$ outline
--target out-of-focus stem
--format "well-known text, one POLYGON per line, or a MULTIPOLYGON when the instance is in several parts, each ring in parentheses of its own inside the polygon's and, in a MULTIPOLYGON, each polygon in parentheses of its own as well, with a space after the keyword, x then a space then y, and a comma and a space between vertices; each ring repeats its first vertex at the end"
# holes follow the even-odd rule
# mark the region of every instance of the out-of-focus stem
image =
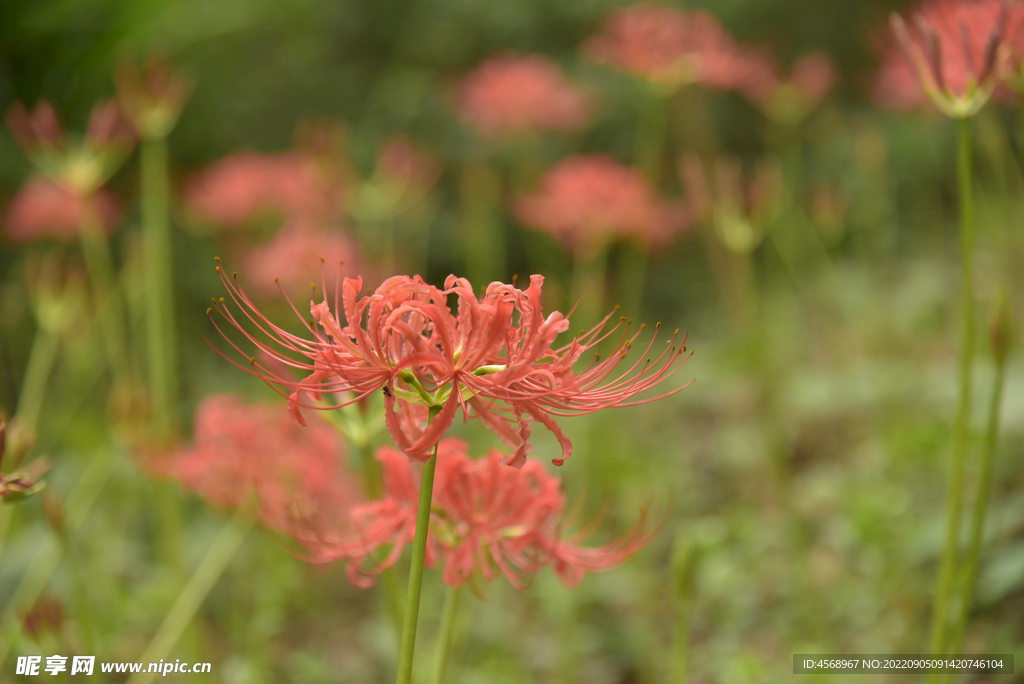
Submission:
POLYGON ((618 303, 622 308, 623 315, 637 319, 642 319, 642 311, 644 290, 648 265, 648 254, 644 249, 636 245, 627 245, 620 254, 617 278, 618 303))
POLYGON ((670 94, 662 92, 652 92, 651 88, 644 83, 644 92, 641 98, 641 107, 638 118, 638 124, 635 139, 635 161, 655 188, 660 181, 666 143, 671 99, 670 94))
POLYGON ((995 356, 996 363, 995 374, 990 398, 987 422, 980 469, 978 491, 972 516, 968 549, 962 576, 960 611, 950 644, 950 651, 955 654, 961 651, 972 602, 976 574, 984 533, 985 523, 991 488, 994 457, 997 449, 1002 396, 1005 380, 1005 351, 997 349, 995 356))
POLYGON ((150 391, 152 406, 152 425, 155 437, 162 441, 168 440, 176 429, 175 354, 175 329, 173 317, 172 256, 169 223, 166 137, 145 138, 140 145, 141 203, 146 272, 145 276, 146 326, 150 391))
POLYGON ((108 358, 114 377, 120 379, 125 375, 127 366, 125 328, 123 320, 124 307, 116 285, 113 262, 108 243, 95 215, 91 212, 79 231, 80 242, 108 358))
POLYGON ((965 456, 967 450, 975 335, 974 304, 972 286, 973 235, 974 231, 971 156, 971 135, 969 118, 958 121, 958 171, 960 200, 962 277, 961 290, 962 332, 959 365, 959 388, 957 413, 955 418, 946 505, 946 521, 944 546, 937 586, 934 598, 929 653, 935 655, 948 653, 948 612, 957 570, 965 456))
POLYGON ((465 253, 467 273, 472 283, 484 284, 506 277, 506 248, 499 211, 501 190, 499 181, 494 171, 484 163, 470 163, 464 168, 460 179, 461 231, 465 253))
POLYGON ((47 382, 55 360, 59 340, 56 334, 39 326, 33 340, 15 414, 25 426, 34 431, 36 429, 43 402, 47 382))
MULTIPOLYGON (((0 664, 1 666, 16 638, 21 625, 18 614, 33 605, 46 586, 57 567, 61 557, 62 546, 50 538, 46 538, 35 553, 8 603, 0 616, 0 664)), ((68 535, 73 535, 78 529, 109 477, 117 460, 113 449, 105 449, 91 458, 80 479, 66 499, 64 525, 68 535)))
MULTIPOLYGON (((152 639, 140 657, 140 661, 147 663, 159 661, 173 648, 218 579, 241 545, 256 519, 254 506, 243 506, 238 508, 216 539, 169 611, 152 639)), ((129 684, 147 684, 155 677, 155 673, 141 672, 128 679, 129 684)))
POLYGON ((686 684, 690 636, 690 622, 692 599, 692 592, 697 554, 692 544, 681 538, 676 541, 672 564, 673 581, 672 604, 674 616, 674 630, 672 650, 671 684, 686 684))
MULTIPOLYGON (((411 684, 415 643, 429 524, 433 484, 437 458, 437 445, 430 458, 422 467, 420 490, 407 596, 400 649, 397 684, 411 684)), ((428 425, 440 410, 437 406, 430 408, 428 425)))
POLYGON ((442 684, 444 680, 444 675, 453 644, 455 620, 457 614, 460 592, 458 587, 448 587, 440 627, 440 632, 437 638, 435 650, 435 657, 430 682, 434 684, 442 684))
POLYGON ((573 262, 571 299, 569 306, 576 305, 572 321, 577 330, 583 328, 587 329, 599 321, 605 309, 605 286, 607 282, 608 257, 609 253, 608 246, 604 245, 589 257, 586 250, 577 251, 573 262))

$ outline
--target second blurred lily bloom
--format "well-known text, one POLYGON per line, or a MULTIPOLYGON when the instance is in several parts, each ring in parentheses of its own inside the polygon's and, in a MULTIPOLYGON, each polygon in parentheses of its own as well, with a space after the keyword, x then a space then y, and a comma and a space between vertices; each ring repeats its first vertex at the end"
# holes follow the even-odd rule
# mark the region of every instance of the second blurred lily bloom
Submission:
MULTIPOLYGON (((479 577, 488 582, 496 577, 495 567, 517 588, 524 589, 527 578, 550 565, 564 585, 576 587, 588 572, 602 572, 614 569, 647 544, 654 535, 639 523, 620 538, 603 547, 586 547, 579 544, 586 531, 571 538, 562 538, 566 500, 559 479, 550 475, 540 463, 533 461, 518 470, 502 467, 502 456, 495 451, 480 459, 470 458, 465 442, 448 438, 439 444, 435 491, 427 541, 427 566, 443 562, 442 583, 456 588, 479 577)), ((348 575, 352 583, 363 588, 372 584, 376 574, 396 563, 406 545, 412 542, 415 531, 418 490, 413 463, 394 450, 384 446, 376 454, 384 468, 386 492, 384 498, 354 507, 349 532, 303 538, 313 561, 349 560, 348 575), (391 546, 390 552, 380 563, 367 564, 373 553, 382 546, 391 546)))
POLYGON ((299 428, 271 404, 249 404, 233 394, 207 396, 196 410, 194 443, 181 451, 152 458, 149 465, 157 472, 179 481, 183 487, 194 490, 215 505, 234 508, 246 505, 250 498, 255 499, 260 520, 265 526, 299 536, 343 529, 347 522, 350 508, 360 501, 357 482, 349 478, 344 466, 344 445, 338 433, 325 422, 315 421, 306 429, 299 428))
MULTIPOLYGON (((914 26, 909 26, 899 14, 891 15, 891 23, 896 42, 888 47, 883 58, 883 65, 876 86, 876 97, 882 104, 898 108, 912 107, 928 101, 944 114, 952 118, 969 118, 981 109, 996 89, 1004 36, 1011 11, 1011 4, 1002 0, 931 0, 920 4, 914 15, 914 26)), ((1019 3, 1012 3, 1015 20, 1020 14, 1019 3)))
POLYGON ((670 378, 688 358, 685 348, 676 344, 678 331, 658 350, 653 336, 638 360, 616 377, 611 377, 639 335, 626 329, 606 360, 596 359, 581 372, 572 370, 583 355, 622 327, 624 318, 609 328, 611 313, 589 331, 558 347, 555 339, 569 329, 569 320, 556 310, 545 317, 540 300, 544 276, 532 275, 528 289, 493 281, 479 300, 467 279, 448 276, 443 290, 412 276, 393 276, 368 295, 363 293, 363 280, 346 278, 336 294, 333 312, 327 300, 311 303, 310 339, 287 332, 262 315, 240 287, 218 267, 222 279, 241 315, 236 317, 227 306, 215 304, 217 311, 255 345, 260 359, 231 344, 250 363, 237 365, 288 394, 293 418, 303 423, 301 408, 335 409, 377 392, 384 392, 387 430, 403 452, 416 461, 426 461, 460 409, 465 418, 478 418, 514 450, 505 462, 521 468, 530 452, 531 422, 541 422, 558 438, 563 451, 556 465, 571 457, 572 445, 555 421, 555 417, 589 414, 605 408, 645 403, 660 397, 638 400, 634 397, 670 378), (306 377, 296 381, 283 368, 288 366, 306 377), (455 313, 448 307, 449 296, 458 301, 455 313), (262 353, 275 361, 266 366, 262 353), (343 310, 345 323, 335 316, 343 310))

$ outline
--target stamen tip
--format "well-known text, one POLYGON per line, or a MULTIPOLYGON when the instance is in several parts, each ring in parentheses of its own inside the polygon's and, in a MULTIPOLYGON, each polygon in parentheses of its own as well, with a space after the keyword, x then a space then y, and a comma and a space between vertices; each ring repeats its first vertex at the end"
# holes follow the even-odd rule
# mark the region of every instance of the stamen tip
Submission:
POLYGON ((208 307, 205 314, 210 315, 212 311, 212 307, 208 307))
POLYGON ((220 257, 216 257, 216 255, 214 258, 217 263, 219 264, 221 260, 220 257))

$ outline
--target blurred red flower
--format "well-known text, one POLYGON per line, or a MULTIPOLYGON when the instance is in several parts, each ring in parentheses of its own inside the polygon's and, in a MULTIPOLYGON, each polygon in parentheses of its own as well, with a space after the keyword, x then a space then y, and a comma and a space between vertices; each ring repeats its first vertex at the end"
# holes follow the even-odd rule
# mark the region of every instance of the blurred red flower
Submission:
POLYGON ((798 123, 820 102, 835 85, 837 74, 831 62, 825 54, 820 52, 811 52, 798 59, 793 65, 788 77, 781 76, 773 59, 769 55, 764 62, 765 66, 761 73, 742 88, 743 94, 762 109, 770 117, 784 123, 798 123))
MULTIPOLYGON (((516 588, 525 589, 524 580, 551 564, 564 585, 576 587, 587 573, 612 570, 650 541, 654 534, 643 531, 643 519, 621 538, 603 547, 583 547, 574 540, 561 538, 565 499, 559 479, 550 475, 541 464, 532 461, 519 470, 502 467, 502 456, 494 451, 479 460, 469 457, 465 442, 447 438, 439 444, 426 559, 428 568, 443 562, 442 581, 446 586, 460 587, 479 573, 484 582, 494 580, 496 566, 516 588)), ((394 449, 383 447, 376 454, 384 469, 385 497, 359 506, 352 510, 352 534, 309 536, 304 540, 314 561, 325 562, 348 558, 348 575, 354 586, 367 587, 373 583, 375 575, 394 564, 415 535, 418 486, 413 464, 394 449), (378 548, 390 544, 391 551, 380 563, 365 563, 378 548)))
POLYGON ((593 107, 591 100, 566 80, 555 65, 548 58, 538 55, 506 55, 488 59, 464 78, 459 91, 459 109, 462 119, 487 136, 509 135, 531 130, 573 130, 582 127, 588 120, 593 107))
POLYGON ((321 420, 314 421, 305 429, 299 428, 272 404, 250 404, 235 395, 223 394, 206 397, 196 409, 193 444, 177 452, 150 458, 150 464, 156 472, 174 479, 218 506, 237 508, 255 499, 261 522, 268 527, 297 535, 343 530, 347 524, 350 508, 360 501, 358 484, 350 479, 344 466, 345 448, 338 432, 321 420))
POLYGON ((689 212, 680 206, 667 204, 658 199, 643 174, 637 169, 623 165, 605 154, 570 156, 545 173, 537 193, 517 199, 513 209, 522 222, 550 233, 574 252, 586 254, 594 253, 617 237, 629 236, 638 238, 645 243, 661 242, 692 224, 689 212))
POLYGON ((311 302, 312 340, 287 332, 264 317, 240 287, 219 268, 223 282, 242 315, 237 319, 228 307, 214 304, 220 314, 271 359, 308 376, 298 381, 275 370, 231 344, 249 363, 236 365, 289 394, 290 411, 297 422, 304 423, 300 408, 335 409, 384 390, 387 428, 400 449, 413 460, 426 461, 460 409, 465 418, 477 417, 514 450, 506 463, 521 468, 530 450, 530 422, 541 422, 557 437, 563 449, 557 465, 571 456, 572 445, 552 417, 588 414, 612 406, 625 406, 654 400, 631 401, 635 396, 667 379, 685 362, 684 349, 675 345, 678 330, 661 351, 652 352, 653 336, 640 359, 615 379, 608 380, 639 334, 624 333, 606 361, 596 360, 580 374, 572 370, 583 354, 616 331, 622 322, 606 331, 611 314, 588 332, 560 347, 554 347, 556 336, 569 330, 569 320, 556 310, 545 318, 541 305, 542 276, 533 275, 526 291, 498 282, 491 283, 480 301, 468 280, 449 276, 442 291, 417 277, 395 276, 386 280, 371 294, 362 296, 362 278, 345 279, 333 308, 344 311, 347 326, 340 323, 326 301, 311 302), (457 314, 449 308, 448 297, 457 298, 457 314), (424 405, 435 414, 428 422, 424 405), (303 393, 320 403, 309 405, 303 393))
POLYGON ((111 194, 101 189, 89 195, 84 195, 44 177, 34 177, 25 183, 9 205, 4 222, 4 235, 13 242, 25 242, 50 237, 65 239, 76 239, 79 231, 88 221, 108 233, 119 223, 120 213, 111 194))
POLYGON ((739 46, 722 27, 715 16, 705 11, 683 11, 640 2, 635 5, 615 10, 609 15, 604 33, 590 38, 583 46, 584 51, 596 61, 674 89, 692 83, 718 90, 729 90, 742 87, 764 72, 766 55, 762 51, 739 46))
POLYGON ((238 228, 265 212, 276 213, 285 218, 302 217, 314 217, 320 220, 337 218, 341 214, 344 190, 339 180, 324 172, 313 155, 301 152, 292 152, 274 155, 247 152, 231 155, 189 178, 184 187, 185 203, 204 218, 224 228, 238 228))
MULTIPOLYGON (((1008 23, 1018 27, 1023 18, 1021 2, 1007 3, 1002 0, 928 0, 919 4, 913 12, 914 25, 910 28, 897 13, 891 16, 894 39, 882 45, 882 65, 874 87, 875 98, 881 105, 896 108, 908 108, 931 104, 949 116, 959 118, 974 115, 985 103, 996 88, 1000 60, 1004 58, 1001 48, 1008 23)), ((1002 91, 999 97, 1006 98, 1009 91, 1002 91)))

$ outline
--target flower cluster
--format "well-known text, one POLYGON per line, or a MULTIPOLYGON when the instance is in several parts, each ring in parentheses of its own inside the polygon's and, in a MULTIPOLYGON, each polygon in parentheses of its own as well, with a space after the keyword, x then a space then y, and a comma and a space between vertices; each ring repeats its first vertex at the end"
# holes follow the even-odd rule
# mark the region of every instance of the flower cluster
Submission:
MULTIPOLYGON (((505 463, 521 468, 530 452, 531 422, 540 422, 556 436, 563 450, 558 465, 571 456, 572 446, 552 416, 584 415, 612 406, 627 406, 654 400, 630 400, 672 376, 687 359, 685 346, 676 346, 678 330, 660 351, 654 350, 654 336, 638 359, 616 377, 610 379, 640 333, 630 334, 627 326, 607 359, 596 358, 584 371, 573 371, 583 355, 623 326, 624 318, 608 329, 611 314, 591 330, 558 347, 555 338, 569 329, 569 320, 557 310, 544 317, 541 301, 542 276, 533 275, 526 290, 498 282, 491 283, 480 300, 467 280, 449 275, 443 290, 408 275, 389 278, 370 294, 364 294, 362 278, 345 279, 335 297, 333 313, 327 301, 311 302, 310 339, 287 332, 263 316, 238 284, 218 266, 217 270, 241 316, 235 317, 230 307, 215 302, 215 309, 257 347, 257 356, 244 352, 237 342, 230 343, 249 363, 236 365, 257 376, 289 396, 290 411, 297 422, 304 423, 301 408, 331 409, 350 404, 374 393, 384 391, 387 428, 398 447, 413 460, 428 461, 434 447, 461 409, 464 418, 478 418, 514 450, 505 463), (296 380, 285 369, 291 368, 306 376, 296 380), (458 301, 455 314, 448 306, 450 296, 458 301), (343 311, 345 322, 335 317, 343 311)), ((229 340, 226 328, 217 328, 229 340)))
POLYGON ((491 136, 511 135, 531 130, 575 130, 587 122, 592 108, 590 100, 566 81, 555 65, 546 58, 538 55, 506 55, 487 60, 466 76, 461 85, 459 96, 459 109, 462 118, 482 133, 491 136))
POLYGON ((178 481, 183 487, 195 491, 215 505, 236 508, 247 504, 252 497, 258 507, 260 521, 269 528, 283 530, 296 536, 316 532, 343 530, 347 524, 349 510, 360 500, 357 483, 350 480, 344 466, 345 450, 339 434, 325 422, 315 421, 305 429, 299 428, 272 404, 248 404, 234 395, 212 395, 202 401, 196 411, 193 445, 174 453, 149 458, 152 470, 178 481))
POLYGON ((83 225, 89 222, 94 224, 103 232, 110 232, 120 221, 120 211, 111 194, 101 188, 87 197, 49 178, 37 176, 28 180, 14 198, 8 208, 4 223, 4 232, 7 238, 15 242, 25 242, 47 237, 66 239, 75 239, 83 225))
MULTIPOLYGON (((549 565, 567 586, 576 586, 588 572, 610 571, 644 546, 654 534, 643 530, 642 520, 621 538, 601 548, 580 546, 578 540, 561 538, 565 502, 559 479, 548 474, 542 465, 534 461, 517 470, 503 467, 501 455, 495 451, 480 459, 470 458, 465 442, 447 438, 438 445, 437 466, 428 535, 426 563, 429 568, 443 562, 442 581, 446 586, 459 587, 479 575, 485 582, 494 579, 496 566, 516 588, 524 588, 524 580, 549 565)), ((413 464, 396 450, 384 446, 376 454, 383 467, 386 492, 384 498, 357 506, 351 512, 351 531, 340 535, 306 536, 303 540, 315 562, 349 559, 348 574, 353 584, 364 587, 372 584, 376 574, 395 563, 415 535, 418 487, 413 464), (379 563, 368 562, 375 551, 390 544, 390 553, 379 563)))
POLYGON ((613 11, 609 16, 604 33, 589 39, 583 49, 594 60, 674 90, 685 85, 696 83, 715 90, 741 89, 763 75, 766 55, 759 50, 741 46, 723 29, 714 15, 704 11, 682 11, 644 3, 613 11))
POLYGON ((544 230, 559 239, 574 252, 588 254, 595 252, 616 237, 635 237, 646 243, 659 242, 689 226, 691 222, 688 212, 683 208, 666 204, 659 200, 639 169, 625 166, 604 154, 575 156, 565 159, 546 173, 537 192, 517 200, 514 206, 515 213, 524 224, 544 230))
POLYGON ((782 123, 799 123, 827 95, 836 83, 836 71, 828 57, 820 52, 812 52, 803 56, 794 63, 787 78, 781 76, 772 58, 768 54, 763 61, 763 73, 743 87, 743 94, 762 109, 769 117, 782 123))

